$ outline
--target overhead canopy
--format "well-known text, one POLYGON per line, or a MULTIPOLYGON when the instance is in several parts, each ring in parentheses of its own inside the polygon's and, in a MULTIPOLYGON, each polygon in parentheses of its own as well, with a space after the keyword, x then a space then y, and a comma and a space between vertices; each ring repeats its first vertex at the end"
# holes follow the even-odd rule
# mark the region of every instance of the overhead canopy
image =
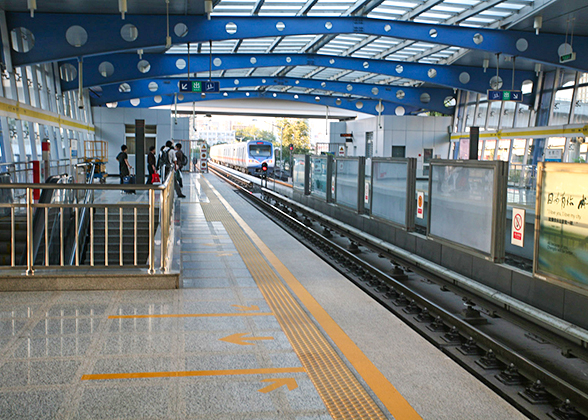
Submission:
POLYGON ((431 111, 453 114, 457 89, 485 94, 488 89, 524 90, 528 104, 539 71, 560 66, 588 72, 588 40, 585 26, 579 24, 588 9, 588 0, 278 0, 218 0, 208 3, 213 11, 207 16, 207 2, 191 0, 169 0, 169 11, 164 0, 118 1, 40 1, 32 18, 24 1, 0 0, 0 8, 4 6, 12 51, 5 45, 4 54, 7 67, 58 61, 64 91, 79 89, 80 61, 83 65, 82 87, 91 88, 93 105, 148 106, 170 103, 189 103, 193 101, 258 98, 302 101, 307 98, 317 104, 356 110, 367 114, 431 111), (189 78, 205 81, 209 78, 220 81, 221 93, 180 95, 178 82, 189 78), (561 56, 576 53, 574 60, 560 63, 561 56))

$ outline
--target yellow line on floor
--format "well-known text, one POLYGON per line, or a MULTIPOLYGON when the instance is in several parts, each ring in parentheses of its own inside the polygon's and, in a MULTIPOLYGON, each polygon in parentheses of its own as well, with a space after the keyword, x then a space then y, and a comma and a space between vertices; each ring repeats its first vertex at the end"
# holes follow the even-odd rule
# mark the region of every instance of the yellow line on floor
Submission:
POLYGON ((207 181, 209 186, 237 222, 302 303, 333 341, 338 348, 356 370, 366 383, 394 417, 398 420, 411 420, 422 419, 415 410, 361 350, 303 286, 278 258, 265 244, 213 186, 207 181))
POLYGON ((185 377, 219 376, 240 375, 268 374, 291 373, 304 373, 307 371, 302 367, 292 367, 288 368, 271 368, 249 369, 221 370, 187 371, 153 372, 120 373, 108 374, 97 374, 83 375, 81 380, 103 380, 122 379, 145 378, 185 377))
POLYGON ((177 318, 200 317, 240 317, 263 316, 274 316, 274 313, 257 313, 245 312, 243 313, 229 313, 207 314, 160 314, 138 315, 114 315, 107 317, 110 319, 129 319, 152 318, 177 318))

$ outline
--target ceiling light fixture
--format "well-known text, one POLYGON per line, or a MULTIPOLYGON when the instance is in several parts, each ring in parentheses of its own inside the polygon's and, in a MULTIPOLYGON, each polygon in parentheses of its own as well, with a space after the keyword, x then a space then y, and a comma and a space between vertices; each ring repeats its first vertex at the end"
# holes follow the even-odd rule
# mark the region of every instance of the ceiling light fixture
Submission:
POLYGON ((123 20, 125 20, 125 14, 127 11, 127 0, 119 0, 119 11, 121 14, 122 21, 123 20))
POLYGON ((211 16, 209 15, 212 13, 213 9, 213 4, 212 0, 205 0, 204 5, 205 12, 208 20, 210 20, 211 16))
POLYGON ((539 31, 542 27, 542 16, 536 16, 534 19, 534 28, 536 31, 536 35, 540 34, 539 33, 539 31))
POLYGON ((165 48, 168 49, 170 49, 172 45, 172 41, 170 36, 169 33, 169 0, 166 0, 166 7, 167 27, 166 44, 165 48))
POLYGON ((31 18, 35 17, 34 16, 34 12, 37 8, 36 0, 27 0, 27 6, 30 11, 31 18))

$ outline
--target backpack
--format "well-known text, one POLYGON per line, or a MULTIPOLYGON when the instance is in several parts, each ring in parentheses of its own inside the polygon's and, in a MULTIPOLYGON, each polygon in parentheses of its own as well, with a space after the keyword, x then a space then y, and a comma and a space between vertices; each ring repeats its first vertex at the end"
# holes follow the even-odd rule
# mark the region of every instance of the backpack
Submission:
POLYGON ((188 165, 188 158, 182 151, 181 154, 180 167, 184 167, 188 165))
POLYGON ((116 160, 120 162, 118 163, 122 163, 122 158, 121 160, 123 152, 118 152, 120 153, 116 156, 116 160))
POLYGON ((159 169, 165 166, 169 166, 170 162, 168 153, 170 149, 165 150, 165 148, 159 155, 158 160, 156 165, 157 169, 159 169))

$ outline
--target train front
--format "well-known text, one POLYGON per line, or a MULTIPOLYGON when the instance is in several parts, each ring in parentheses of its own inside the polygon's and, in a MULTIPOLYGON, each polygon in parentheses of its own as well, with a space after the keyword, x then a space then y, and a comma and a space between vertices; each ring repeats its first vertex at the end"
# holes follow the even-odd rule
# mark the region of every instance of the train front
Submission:
POLYGON ((248 152, 247 171, 252 175, 261 175, 263 162, 266 162, 268 166, 268 175, 272 174, 274 169, 274 157, 273 146, 271 142, 257 140, 259 141, 252 141, 248 142, 248 152))

